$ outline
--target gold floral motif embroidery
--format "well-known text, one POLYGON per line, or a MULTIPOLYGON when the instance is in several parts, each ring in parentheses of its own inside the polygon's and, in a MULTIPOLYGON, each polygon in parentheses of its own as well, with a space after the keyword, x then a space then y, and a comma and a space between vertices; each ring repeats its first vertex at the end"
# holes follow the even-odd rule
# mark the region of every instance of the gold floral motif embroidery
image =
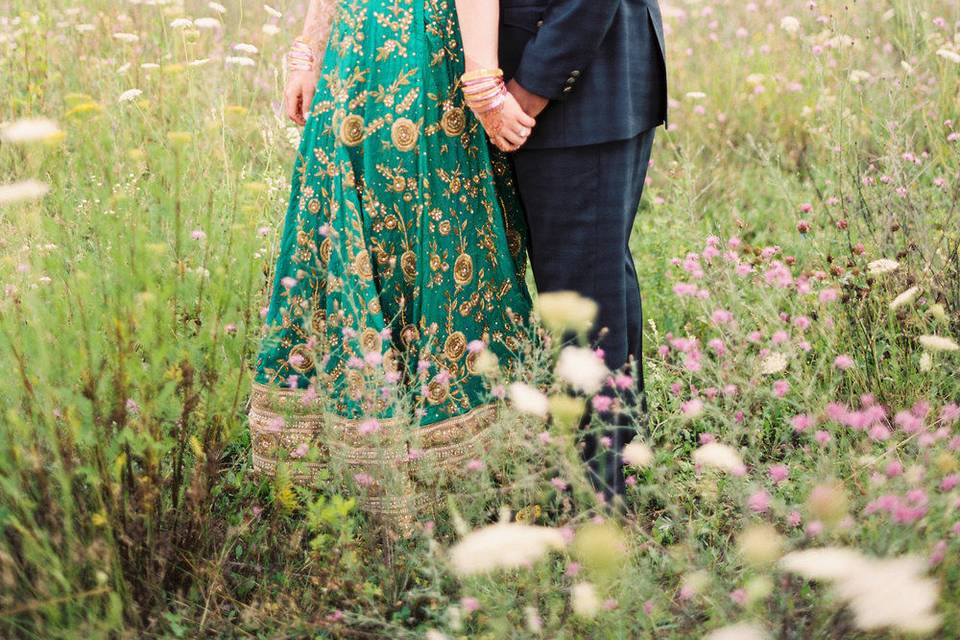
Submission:
POLYGON ((447 358, 454 361, 459 360, 463 355, 466 349, 467 343, 465 335, 461 332, 457 331, 449 335, 444 344, 444 353, 447 358))
POLYGON ((466 125, 466 119, 465 114, 462 108, 456 107, 445 111, 441 120, 441 125, 445 133, 451 137, 458 137, 464 132, 466 125))
POLYGON ((370 300, 368 304, 368 311, 372 314, 377 314, 381 313, 382 309, 379 299, 375 299, 370 300))
POLYGON ((471 280, 473 276, 473 261, 470 255, 466 254, 461 254, 457 259, 454 265, 454 279, 457 284, 462 286, 468 284, 471 280))
POLYGON ((383 362, 384 370, 389 373, 395 373, 399 371, 399 367, 397 353, 395 349, 391 348, 385 352, 383 362))
POLYGON ((363 141, 365 133, 364 121, 362 116, 355 114, 350 114, 344 118, 340 128, 340 140, 345 146, 352 147, 358 146, 363 141))
POLYGON ((319 254, 322 264, 326 265, 329 264, 330 257, 332 252, 332 243, 329 237, 327 237, 321 242, 319 254))
POLYGON ((417 278, 417 258, 415 252, 407 250, 401 255, 401 269, 408 280, 413 281, 417 278))
POLYGON ((472 375, 478 375, 477 366, 478 361, 480 356, 480 352, 472 352, 467 355, 466 362, 466 367, 468 372, 472 375))
POLYGON ((311 316, 311 329, 315 335, 322 335, 326 328, 326 315, 325 311, 321 309, 316 309, 311 316))
POLYGON ((362 250, 354 257, 354 268, 359 276, 364 279, 371 279, 373 275, 372 265, 368 251, 362 250))
POLYGON ((314 360, 310 351, 305 343, 301 343, 294 346, 290 351, 289 361, 292 368, 299 373, 309 373, 314 367, 314 360))
POLYGON ((419 134, 417 127, 409 118, 399 118, 393 123, 391 131, 391 138, 394 145, 400 152, 407 152, 413 150, 417 145, 419 134))
POLYGON ((364 387, 364 379, 361 373, 355 370, 349 370, 346 375, 347 386, 349 395, 353 398, 358 399, 362 396, 364 387))
POLYGON ((321 206, 319 200, 313 199, 308 202, 307 208, 309 212, 313 214, 317 214, 320 210, 321 206))
POLYGON ((443 403, 449 397, 449 388, 447 385, 435 380, 431 382, 427 385, 427 398, 430 403, 435 405, 443 403))
POLYGON ((360 341, 361 347, 364 353, 379 353, 382 348, 382 340, 380 334, 375 330, 371 328, 367 328, 362 332, 360 341))

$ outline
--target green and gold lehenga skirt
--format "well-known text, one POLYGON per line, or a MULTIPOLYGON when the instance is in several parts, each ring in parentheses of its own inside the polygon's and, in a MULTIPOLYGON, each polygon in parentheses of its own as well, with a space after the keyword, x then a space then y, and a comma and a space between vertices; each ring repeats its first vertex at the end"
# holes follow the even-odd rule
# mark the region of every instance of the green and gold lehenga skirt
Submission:
MULTIPOLYGON (((508 162, 489 147, 480 124, 464 107, 456 81, 463 72, 463 57, 454 0, 341 0, 324 61, 322 74, 300 147, 256 372, 250 414, 254 468, 273 474, 281 463, 296 478, 308 481, 334 458, 356 477, 385 462, 431 464, 454 468, 481 452, 485 433, 496 411, 476 364, 492 353, 503 363, 512 361, 529 334, 530 297, 524 282, 525 256, 522 214, 508 162)), ((362 503, 372 512, 404 508, 372 493, 362 503)))

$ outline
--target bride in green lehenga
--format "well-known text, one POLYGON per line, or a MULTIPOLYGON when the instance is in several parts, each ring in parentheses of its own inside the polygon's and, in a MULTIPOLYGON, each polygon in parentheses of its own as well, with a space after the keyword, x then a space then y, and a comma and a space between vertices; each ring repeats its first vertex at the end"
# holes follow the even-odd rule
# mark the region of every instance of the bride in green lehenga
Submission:
MULTIPOLYGON (((417 457, 453 469, 479 453, 487 426, 497 413, 476 364, 493 353, 502 364, 512 361, 529 334, 530 297, 523 278, 526 262, 522 212, 505 155, 490 146, 484 127, 497 147, 508 151, 523 143, 534 123, 502 88, 497 68, 498 0, 332 0, 310 0, 304 37, 291 48, 286 102, 289 116, 304 127, 256 372, 250 414, 255 469, 274 474, 281 464, 294 477, 308 481, 335 456, 361 479, 366 468, 387 461, 402 465, 417 457), (416 456, 408 434, 390 431, 417 424, 416 456), (388 436, 368 445, 372 433, 388 436), (403 394, 404 403, 389 400, 403 394)), ((362 503, 370 511, 400 511, 409 506, 372 496, 362 503)))

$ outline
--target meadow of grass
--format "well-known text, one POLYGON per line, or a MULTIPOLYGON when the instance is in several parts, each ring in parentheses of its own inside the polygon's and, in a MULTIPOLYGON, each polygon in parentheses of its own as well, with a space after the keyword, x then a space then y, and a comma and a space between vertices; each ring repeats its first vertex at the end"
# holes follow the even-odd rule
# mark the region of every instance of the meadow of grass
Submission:
POLYGON ((252 476, 245 418, 250 372, 285 206, 296 133, 278 114, 282 55, 299 26, 305 3, 178 0, 0 1, 0 372, 0 638, 170 637, 548 638, 954 638, 960 636, 960 414, 960 7, 955 0, 860 2, 681 0, 662 6, 668 29, 672 127, 658 135, 648 187, 633 243, 645 298, 650 427, 631 452, 629 503, 635 515, 620 523, 593 516, 568 426, 579 402, 610 403, 573 393, 570 376, 552 374, 555 349, 529 354, 526 371, 490 372, 492 395, 510 395, 496 428, 500 436, 436 517, 400 539, 368 525, 336 469, 307 487, 252 476), (491 512, 524 508, 521 525, 488 527, 491 512), (550 423, 535 414, 543 393, 550 398, 550 423))

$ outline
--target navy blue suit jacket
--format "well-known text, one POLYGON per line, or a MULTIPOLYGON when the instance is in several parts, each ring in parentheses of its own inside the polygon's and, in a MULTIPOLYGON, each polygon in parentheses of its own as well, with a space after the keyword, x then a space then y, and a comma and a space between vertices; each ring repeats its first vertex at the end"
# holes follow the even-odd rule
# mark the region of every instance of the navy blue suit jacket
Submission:
POLYGON ((531 148, 573 147, 627 139, 666 122, 667 88, 661 14, 656 0, 501 0, 500 61, 508 79, 515 78, 526 90, 551 99, 551 103, 538 118, 538 124, 527 146, 531 148))

